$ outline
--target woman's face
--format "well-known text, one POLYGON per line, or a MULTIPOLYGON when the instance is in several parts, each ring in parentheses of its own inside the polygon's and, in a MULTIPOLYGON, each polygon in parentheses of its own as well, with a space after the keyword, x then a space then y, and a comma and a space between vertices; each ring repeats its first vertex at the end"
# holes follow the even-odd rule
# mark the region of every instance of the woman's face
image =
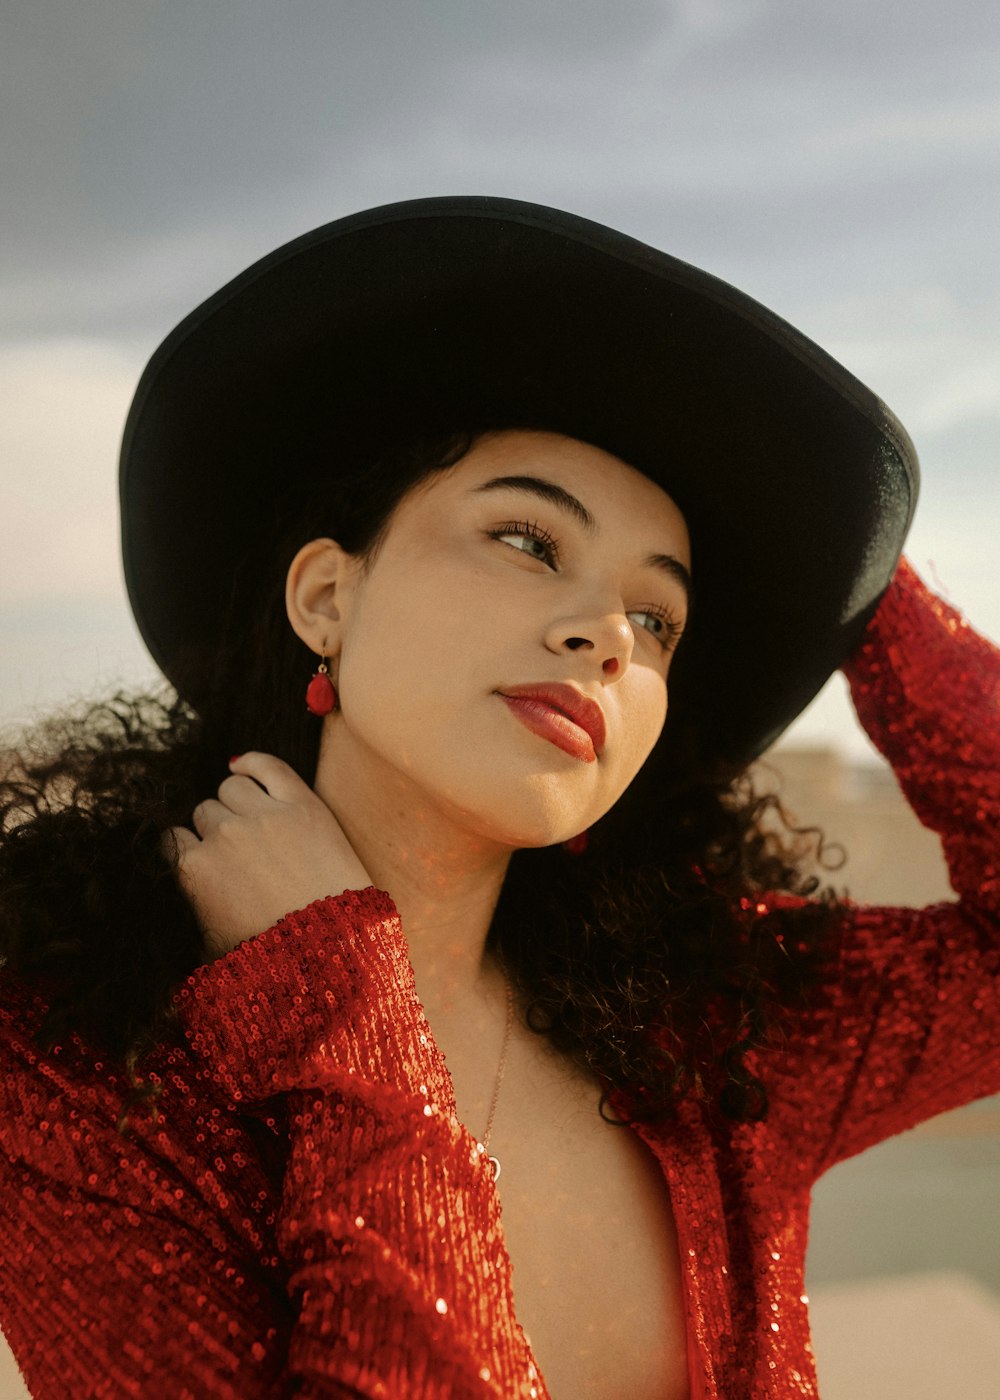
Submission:
POLYGON ((680 510, 662 490, 639 472, 594 446, 549 432, 509 430, 482 437, 456 466, 434 474, 401 499, 370 571, 353 566, 337 588, 338 621, 331 639, 341 710, 327 720, 324 741, 355 782, 391 784, 385 791, 411 792, 478 834, 517 847, 550 845, 581 832, 604 814, 624 792, 655 745, 667 714, 670 662, 686 617, 685 579, 691 565, 688 532, 680 510), (562 685, 600 709, 604 738, 591 739, 594 711, 573 721, 553 710, 553 700, 511 699, 513 690, 562 685))

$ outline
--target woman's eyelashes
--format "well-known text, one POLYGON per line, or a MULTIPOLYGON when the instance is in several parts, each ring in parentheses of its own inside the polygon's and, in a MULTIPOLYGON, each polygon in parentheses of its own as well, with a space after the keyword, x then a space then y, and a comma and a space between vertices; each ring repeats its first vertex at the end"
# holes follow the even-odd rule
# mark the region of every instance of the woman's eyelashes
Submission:
MULTIPOLYGON (((554 569, 559 559, 559 541, 547 530, 536 522, 511 522, 486 532, 488 537, 498 541, 554 569), (526 546, 511 541, 528 542, 526 546)), ((645 617, 653 624, 643 623, 641 628, 651 635, 668 651, 678 644, 685 625, 666 609, 654 604, 645 604, 640 608, 631 610, 629 616, 645 617)))
POLYGON ((662 609, 650 607, 631 611, 630 617, 638 613, 650 618, 656 625, 656 629, 648 628, 666 651, 672 650, 679 642, 684 630, 684 624, 675 619, 670 613, 662 609))
MULTIPOLYGON (((547 564, 557 561, 559 556, 559 542, 546 530, 535 522, 518 522, 505 525, 495 530, 487 532, 490 538, 501 540, 506 543, 509 538, 519 538, 528 540, 535 547, 520 551, 547 564)), ((519 545, 511 545, 512 548, 518 549, 519 545)))

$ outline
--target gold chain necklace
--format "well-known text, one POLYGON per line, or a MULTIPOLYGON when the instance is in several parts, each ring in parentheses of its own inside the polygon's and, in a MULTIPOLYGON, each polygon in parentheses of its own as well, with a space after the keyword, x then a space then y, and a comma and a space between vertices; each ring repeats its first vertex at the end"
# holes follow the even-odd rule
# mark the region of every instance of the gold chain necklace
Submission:
MULTIPOLYGON (((487 1151, 495 1113, 497 1101, 504 1071, 513 1018, 513 996, 510 983, 505 974, 505 981, 507 996, 507 1021, 502 1053, 485 1135, 482 1142, 477 1142, 477 1150, 482 1155, 488 1155, 487 1151)), ((494 1182, 499 1178, 501 1168, 499 1160, 496 1156, 489 1156, 489 1160, 493 1168, 494 1182)))

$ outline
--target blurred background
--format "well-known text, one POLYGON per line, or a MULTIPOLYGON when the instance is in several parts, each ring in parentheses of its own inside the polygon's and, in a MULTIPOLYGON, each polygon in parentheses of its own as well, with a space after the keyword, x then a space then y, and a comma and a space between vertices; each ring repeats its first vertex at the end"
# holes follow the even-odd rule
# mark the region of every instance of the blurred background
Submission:
MULTIPOLYGON (((7 736, 51 707, 157 679, 130 617, 119 564, 116 459, 122 425, 143 363, 176 321, 248 263, 307 229, 377 203, 448 193, 496 194, 560 206, 615 227, 732 281, 814 338, 885 399, 910 430, 922 459, 923 491, 906 552, 923 578, 991 637, 1000 639, 1000 476, 995 465, 1000 423, 1000 12, 980 1, 749 0, 271 0, 6 0, 0 17, 0 174, 5 206, 0 293, 0 722, 7 736)), ((809 1291, 824 1400, 1000 1396, 1000 1101, 989 1100, 923 1126, 833 1170, 816 1188, 809 1291)), ((859 728, 839 673, 768 757, 767 772, 802 820, 817 821, 850 855, 831 879, 858 899, 911 904, 951 897, 936 841, 910 817, 890 774, 859 728)), ((10 1358, 0 1397, 22 1393, 10 1358)))

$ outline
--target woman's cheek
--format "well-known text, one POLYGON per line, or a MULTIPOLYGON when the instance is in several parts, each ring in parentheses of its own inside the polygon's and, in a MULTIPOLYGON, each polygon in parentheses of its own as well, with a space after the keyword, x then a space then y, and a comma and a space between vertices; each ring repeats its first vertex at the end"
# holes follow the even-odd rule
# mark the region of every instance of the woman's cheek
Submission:
POLYGON ((637 707, 639 713, 636 721, 630 732, 630 783, 651 754, 663 731, 668 709, 668 698, 666 689, 657 677, 643 698, 643 704, 637 707))

